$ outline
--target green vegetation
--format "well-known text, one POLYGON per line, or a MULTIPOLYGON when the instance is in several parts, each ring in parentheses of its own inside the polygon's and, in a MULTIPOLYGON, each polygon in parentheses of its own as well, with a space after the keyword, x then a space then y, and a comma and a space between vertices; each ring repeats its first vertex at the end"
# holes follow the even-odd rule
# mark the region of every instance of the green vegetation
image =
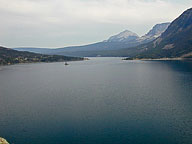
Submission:
POLYGON ((56 62, 69 61, 73 61, 82 60, 85 58, 71 57, 64 56, 52 55, 45 55, 39 54, 28 52, 22 52, 11 49, 6 48, 4 47, 0 47, 0 65, 19 64, 17 63, 26 63, 43 62, 56 62))

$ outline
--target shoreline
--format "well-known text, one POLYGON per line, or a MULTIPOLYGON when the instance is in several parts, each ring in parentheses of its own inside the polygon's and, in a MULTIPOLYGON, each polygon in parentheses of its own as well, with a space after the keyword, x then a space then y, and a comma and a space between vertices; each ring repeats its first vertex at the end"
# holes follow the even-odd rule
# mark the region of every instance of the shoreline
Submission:
POLYGON ((178 61, 187 60, 192 60, 192 58, 165 58, 151 59, 132 59, 126 58, 121 60, 135 60, 148 61, 173 61, 180 60, 178 61))
POLYGON ((28 62, 24 63, 26 62, 22 63, 18 63, 8 64, 0 64, 0 67, 5 66, 19 65, 26 64, 35 64, 48 63, 53 63, 66 62, 72 62, 81 61, 90 60, 87 58, 82 58, 82 60, 73 60, 59 61, 54 61, 50 62, 52 61, 48 62, 28 62))

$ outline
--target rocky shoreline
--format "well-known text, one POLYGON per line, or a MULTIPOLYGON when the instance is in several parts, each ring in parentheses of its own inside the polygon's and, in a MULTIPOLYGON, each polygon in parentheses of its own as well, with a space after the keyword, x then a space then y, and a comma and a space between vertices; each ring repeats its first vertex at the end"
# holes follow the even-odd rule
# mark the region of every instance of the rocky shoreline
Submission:
POLYGON ((9 144, 5 139, 0 137, 0 144, 9 144))

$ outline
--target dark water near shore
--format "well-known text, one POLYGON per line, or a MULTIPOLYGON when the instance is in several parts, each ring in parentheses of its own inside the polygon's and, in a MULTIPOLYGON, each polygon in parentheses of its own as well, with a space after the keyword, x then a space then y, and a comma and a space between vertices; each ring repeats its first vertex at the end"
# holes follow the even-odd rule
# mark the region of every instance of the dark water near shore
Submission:
POLYGON ((123 61, 119 58, 93 58, 89 61, 73 62, 69 63, 70 65, 66 66, 62 63, 49 63, 17 65, 0 67, 0 136, 6 138, 10 143, 19 144, 192 144, 192 62, 186 61, 123 61))

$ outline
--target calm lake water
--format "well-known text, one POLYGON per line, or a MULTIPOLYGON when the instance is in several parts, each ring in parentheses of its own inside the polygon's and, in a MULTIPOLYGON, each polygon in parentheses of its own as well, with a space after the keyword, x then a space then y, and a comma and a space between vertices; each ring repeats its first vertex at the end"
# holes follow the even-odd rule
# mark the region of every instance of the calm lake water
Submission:
POLYGON ((52 63, 26 64, 0 67, 0 136, 5 138, 12 144, 110 144, 192 144, 192 62, 186 61, 122 61, 121 58, 92 58, 88 61, 74 62, 70 62, 68 66, 64 66, 64 63, 52 63))

